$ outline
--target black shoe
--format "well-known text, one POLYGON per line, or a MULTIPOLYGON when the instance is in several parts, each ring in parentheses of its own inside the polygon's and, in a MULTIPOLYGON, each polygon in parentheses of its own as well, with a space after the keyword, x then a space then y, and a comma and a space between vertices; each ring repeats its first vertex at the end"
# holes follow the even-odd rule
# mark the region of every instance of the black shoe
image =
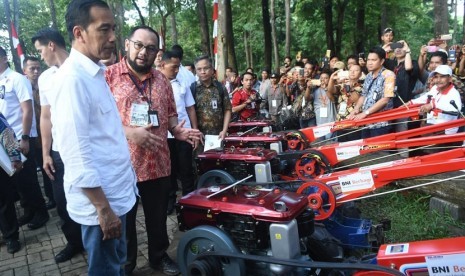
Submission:
POLYGON ((19 251, 21 247, 20 242, 16 239, 12 239, 14 240, 10 240, 6 241, 7 251, 8 253, 13 254, 19 251))
POLYGON ((35 215, 31 214, 26 215, 26 214, 22 216, 17 219, 18 223, 19 228, 20 227, 28 223, 32 220, 34 216, 35 215))
POLYGON ((49 220, 49 216, 48 212, 43 213, 39 213, 39 211, 28 224, 27 223, 28 228, 32 230, 37 229, 45 225, 48 220, 49 220))
POLYGON ((71 259, 77 254, 83 251, 83 249, 82 248, 78 248, 69 244, 67 244, 65 248, 57 254, 54 258, 56 262, 57 263, 61 263, 67 261, 71 259))
POLYGON ((46 209, 48 210, 52 209, 56 207, 56 204, 54 200, 49 200, 46 204, 46 209))
POLYGON ((159 264, 149 265, 153 268, 162 271, 163 274, 168 275, 179 275, 180 273, 178 266, 169 256, 165 253, 161 260, 159 264))

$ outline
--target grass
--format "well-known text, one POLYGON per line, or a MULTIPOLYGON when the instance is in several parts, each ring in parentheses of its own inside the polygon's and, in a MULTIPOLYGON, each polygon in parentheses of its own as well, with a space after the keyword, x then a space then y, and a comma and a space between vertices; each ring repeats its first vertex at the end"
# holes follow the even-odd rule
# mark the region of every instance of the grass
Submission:
MULTIPOLYGON (((427 195, 415 190, 405 192, 393 193, 376 197, 360 200, 358 206, 362 212, 362 217, 371 219, 376 223, 383 219, 391 219, 391 230, 386 232, 386 242, 391 243, 414 241, 423 240, 444 238, 453 236, 451 229, 457 229, 461 232, 465 232, 465 223, 456 221, 449 215, 444 215, 434 212, 429 212, 429 201, 431 196, 427 195)), ((378 191, 379 192, 385 191, 393 188, 385 188, 378 191)))

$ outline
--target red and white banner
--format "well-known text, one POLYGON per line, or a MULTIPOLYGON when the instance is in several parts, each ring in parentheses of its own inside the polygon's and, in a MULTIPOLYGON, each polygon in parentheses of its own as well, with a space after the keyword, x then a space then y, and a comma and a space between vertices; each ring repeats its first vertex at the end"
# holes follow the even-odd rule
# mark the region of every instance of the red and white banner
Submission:
POLYGON ((217 50, 218 45, 217 41, 218 33, 218 0, 214 0, 213 5, 213 44, 214 62, 215 70, 217 69, 218 65, 218 48, 217 50))
POLYGON ((20 43, 19 38, 14 25, 13 22, 11 22, 12 38, 14 48, 17 50, 17 53, 20 58, 21 62, 21 68, 23 68, 23 62, 25 58, 22 48, 20 43))

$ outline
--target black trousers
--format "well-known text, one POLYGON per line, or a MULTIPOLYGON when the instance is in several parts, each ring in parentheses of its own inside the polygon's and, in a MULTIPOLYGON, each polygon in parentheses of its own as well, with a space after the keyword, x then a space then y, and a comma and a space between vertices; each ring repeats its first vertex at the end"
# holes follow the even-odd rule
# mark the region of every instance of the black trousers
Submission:
POLYGON ((19 237, 19 229, 16 215, 15 204, 15 192, 13 180, 1 167, 0 170, 0 230, 3 236, 6 241, 11 240, 17 240, 19 237))
MULTIPOLYGON (((148 247, 149 263, 153 266, 158 265, 169 246, 169 240, 167 230, 167 211, 168 197, 170 189, 170 181, 169 177, 164 177, 156 179, 137 183, 139 194, 141 198, 145 217, 145 222, 148 241, 148 247)), ((132 209, 126 216, 127 259, 126 267, 132 270, 136 266, 137 254, 137 242, 136 219, 137 214, 138 198, 135 205, 132 209)))
POLYGON ((186 195, 194 190, 195 190, 194 182, 193 163, 192 165, 193 157, 193 149, 192 145, 184 141, 180 141, 176 139, 168 139, 168 143, 170 151, 171 165, 171 173, 170 180, 171 186, 170 195, 170 199, 176 198, 176 193, 178 189, 177 179, 179 179, 181 183, 182 187, 182 196, 186 195))
POLYGON ((42 174, 44 191, 45 195, 48 199, 49 201, 54 199, 53 192, 53 190, 50 178, 48 176, 43 168, 42 148, 40 148, 38 147, 36 151, 36 162, 38 167, 40 167, 42 174))
POLYGON ((13 180, 16 186, 17 191, 19 195, 21 205, 24 209, 24 214, 27 216, 33 215, 36 213, 43 212, 43 213, 47 212, 45 205, 45 201, 42 195, 41 189, 38 180, 37 169, 37 165, 35 161, 35 157, 36 153, 35 145, 36 139, 31 137, 29 143, 30 152, 26 155, 27 159, 23 165, 23 169, 17 174, 13 175, 13 180))
POLYGON ((62 221, 61 229, 67 240, 69 244, 76 248, 83 248, 81 232, 81 226, 70 218, 69 214, 66 208, 67 202, 64 191, 63 181, 64 173, 64 165, 60 156, 58 152, 52 150, 51 153, 55 169, 54 179, 56 179, 52 181, 53 194, 56 205, 57 212, 62 221))

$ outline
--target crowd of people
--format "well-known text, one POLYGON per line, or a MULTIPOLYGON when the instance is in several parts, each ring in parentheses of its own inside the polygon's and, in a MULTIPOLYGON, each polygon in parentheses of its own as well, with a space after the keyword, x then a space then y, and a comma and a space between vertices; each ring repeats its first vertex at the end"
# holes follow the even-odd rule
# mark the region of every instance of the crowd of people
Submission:
MULTIPOLYGON (((193 63, 183 64, 183 48, 175 44, 168 50, 159 48, 160 36, 151 28, 143 25, 132 28, 124 44, 126 56, 117 62, 114 49, 116 41, 114 16, 106 3, 100 0, 74 0, 68 5, 65 18, 71 49, 68 53, 64 37, 56 30, 49 28, 40 29, 31 39, 42 60, 49 68, 42 72, 39 58, 27 57, 24 61, 24 76, 10 69, 6 51, 0 47, 0 142, 7 152, 15 173, 12 177, 0 169, 0 228, 9 253, 20 251, 19 227, 26 224, 31 230, 43 227, 49 219, 48 209, 56 207, 67 243, 66 247, 54 257, 56 262, 65 262, 84 250, 88 253, 88 275, 130 275, 137 265, 137 247, 136 214, 140 200, 143 207, 147 232, 149 265, 167 275, 179 275, 177 264, 166 254, 169 243, 166 224, 167 216, 173 212, 179 180, 182 196, 195 190, 193 157, 204 149, 203 140, 204 135, 216 135, 220 140, 226 137, 230 120, 249 120, 262 117, 281 123, 285 112, 294 114, 295 126, 289 121, 287 127, 303 128, 343 120, 359 120, 378 112, 413 103, 420 103, 430 125, 455 119, 462 105, 465 88, 459 77, 465 74, 465 47, 455 49, 454 55, 447 51, 446 40, 432 40, 420 49, 418 60, 413 59, 408 43, 403 40, 394 42, 394 31, 388 27, 381 36, 382 45, 371 48, 367 54, 352 55, 343 60, 329 54, 320 64, 300 54, 294 64, 291 57, 286 57, 279 72, 261 71, 261 80, 250 67, 240 76, 233 68, 227 67, 223 83, 217 80, 212 60, 209 56, 198 56, 193 63), (42 195, 38 179, 38 166, 42 173, 46 202, 42 195), (24 211, 22 217, 16 218, 15 203, 18 199, 24 211), (449 104, 450 100, 456 101, 457 109, 449 104), (447 111, 438 115, 436 109, 447 111)), ((407 120, 399 120, 394 130, 389 122, 378 122, 359 132, 341 130, 336 137, 329 133, 324 139, 347 141, 408 129, 407 120)), ((446 133, 455 133, 458 129, 449 129, 446 133)))

